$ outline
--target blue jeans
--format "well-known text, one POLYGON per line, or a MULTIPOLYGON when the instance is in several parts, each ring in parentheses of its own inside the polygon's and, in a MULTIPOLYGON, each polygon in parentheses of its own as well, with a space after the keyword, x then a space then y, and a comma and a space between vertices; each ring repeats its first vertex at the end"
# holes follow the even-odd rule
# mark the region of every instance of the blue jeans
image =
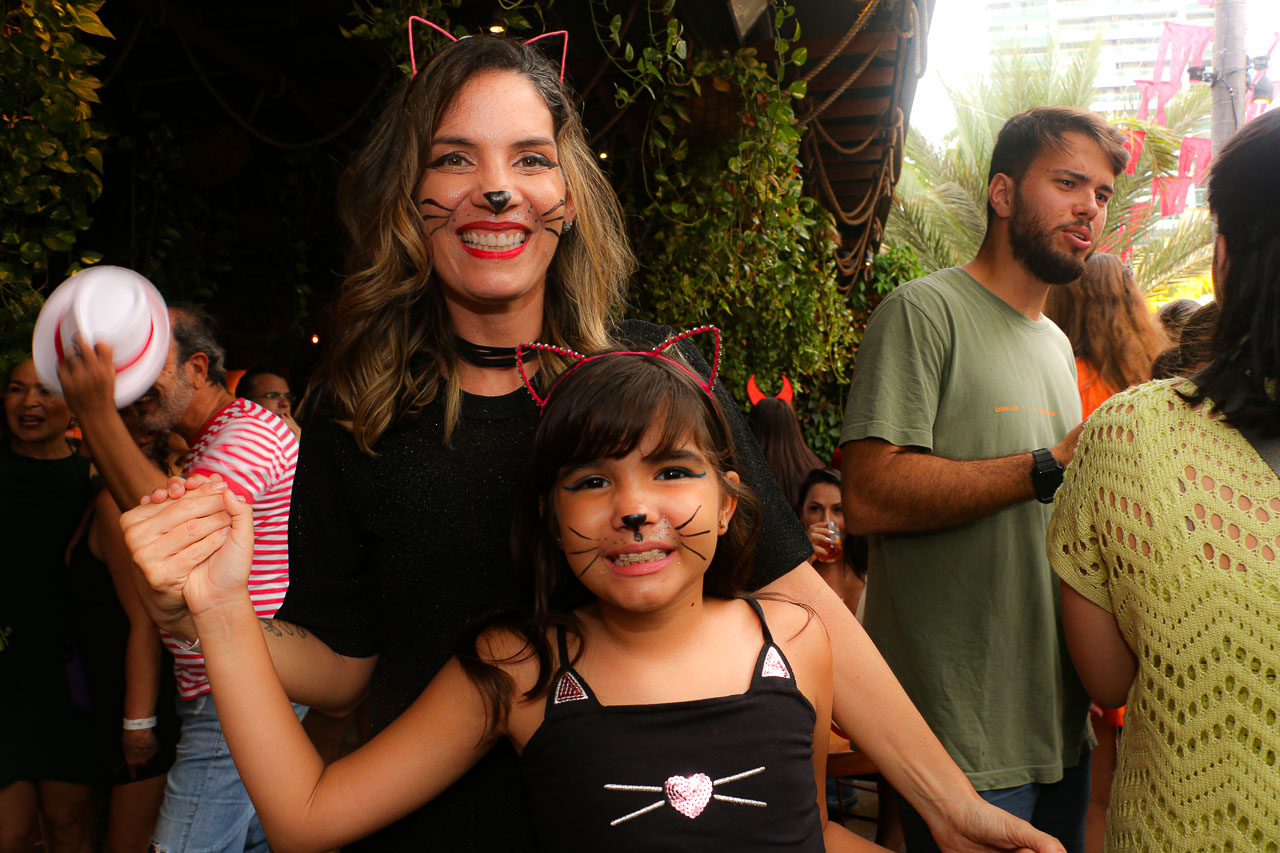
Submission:
MULTIPOLYGON (((1083 853, 1085 846, 1085 818, 1089 800, 1090 786, 1089 754, 1086 750, 1076 767, 1064 768, 1063 778, 1056 783, 1030 783, 1014 787, 977 792, 984 800, 1030 823, 1038 829, 1057 838, 1069 853, 1083 853)), ((908 853, 936 853, 939 849, 923 819, 905 799, 899 795, 900 814, 908 853)))
MULTIPOLYGON (((161 853, 240 853, 244 851, 268 853, 267 840, 228 750, 211 694, 207 693, 188 701, 177 699, 181 724, 181 734, 175 762, 169 772, 162 806, 152 837, 152 850, 161 853)), ((308 709, 304 706, 293 705, 298 718, 302 719, 308 709)))

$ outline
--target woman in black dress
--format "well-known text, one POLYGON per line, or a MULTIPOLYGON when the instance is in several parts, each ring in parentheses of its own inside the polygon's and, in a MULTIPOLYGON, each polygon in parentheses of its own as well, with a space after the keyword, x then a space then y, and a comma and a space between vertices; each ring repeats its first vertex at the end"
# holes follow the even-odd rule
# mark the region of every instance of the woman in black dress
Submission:
POLYGON ((75 669, 65 649, 66 589, 62 556, 91 496, 89 465, 64 438, 72 416, 64 402, 40 381, 29 358, 13 367, 6 379, 4 402, 5 427, 0 445, 0 538, 5 543, 0 565, 0 729, 0 852, 29 851, 40 836, 39 817, 43 818, 46 848, 55 853, 90 851, 93 839, 93 797, 94 765, 88 750, 91 743, 78 728, 67 675, 75 669))

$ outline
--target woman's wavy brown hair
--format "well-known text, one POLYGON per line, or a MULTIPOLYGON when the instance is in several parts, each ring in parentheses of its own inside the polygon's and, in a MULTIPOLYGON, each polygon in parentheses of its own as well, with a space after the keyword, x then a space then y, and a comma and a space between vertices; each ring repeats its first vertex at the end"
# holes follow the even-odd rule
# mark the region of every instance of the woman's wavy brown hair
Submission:
POLYGON ((1150 380, 1152 363, 1170 344, 1169 339, 1146 305, 1129 269, 1118 256, 1098 252, 1088 260, 1084 275, 1073 284, 1051 287, 1043 312, 1067 334, 1077 358, 1083 358, 1093 365, 1112 389, 1121 390, 1150 380))
MULTIPOLYGON (((346 274, 333 319, 330 345, 311 390, 334 420, 350 429, 360 450, 373 456, 378 437, 402 419, 414 417, 444 390, 446 442, 459 419, 461 394, 456 369, 458 357, 441 289, 433 271, 415 200, 436 126, 463 85, 477 73, 510 72, 527 78, 552 114, 560 166, 577 211, 574 229, 563 235, 547 277, 541 338, 585 353, 610 345, 606 322, 619 305, 635 262, 625 235, 620 204, 590 150, 570 93, 549 61, 537 49, 504 37, 474 36, 449 45, 391 97, 365 143, 343 176, 338 195, 339 214, 350 236, 346 274)), ((564 366, 554 354, 540 354, 543 376, 557 372, 564 366)))

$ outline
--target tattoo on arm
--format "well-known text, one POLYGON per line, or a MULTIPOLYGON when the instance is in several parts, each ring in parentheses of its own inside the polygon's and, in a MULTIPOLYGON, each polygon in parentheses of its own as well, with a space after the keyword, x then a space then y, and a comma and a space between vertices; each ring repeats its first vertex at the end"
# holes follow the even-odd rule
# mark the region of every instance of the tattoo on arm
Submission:
POLYGON ((259 621, 264 631, 269 635, 277 637, 295 636, 301 639, 308 637, 308 632, 300 626, 284 621, 260 617, 259 621))

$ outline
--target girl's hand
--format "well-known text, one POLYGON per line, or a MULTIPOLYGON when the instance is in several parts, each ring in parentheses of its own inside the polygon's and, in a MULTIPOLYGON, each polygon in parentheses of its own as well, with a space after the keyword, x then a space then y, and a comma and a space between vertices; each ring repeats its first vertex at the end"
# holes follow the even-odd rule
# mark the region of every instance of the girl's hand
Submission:
POLYGON ((165 497, 149 496, 142 505, 122 515, 121 526, 133 557, 151 589, 169 602, 169 609, 177 612, 184 603, 186 611, 197 617, 228 603, 244 601, 253 551, 252 509, 220 480, 211 480, 175 499, 174 493, 187 488, 179 483, 171 483, 165 497))
POLYGON ((125 730, 122 734, 122 749, 128 771, 131 778, 136 778, 136 768, 145 764, 153 758, 159 750, 159 745, 153 729, 125 730))

